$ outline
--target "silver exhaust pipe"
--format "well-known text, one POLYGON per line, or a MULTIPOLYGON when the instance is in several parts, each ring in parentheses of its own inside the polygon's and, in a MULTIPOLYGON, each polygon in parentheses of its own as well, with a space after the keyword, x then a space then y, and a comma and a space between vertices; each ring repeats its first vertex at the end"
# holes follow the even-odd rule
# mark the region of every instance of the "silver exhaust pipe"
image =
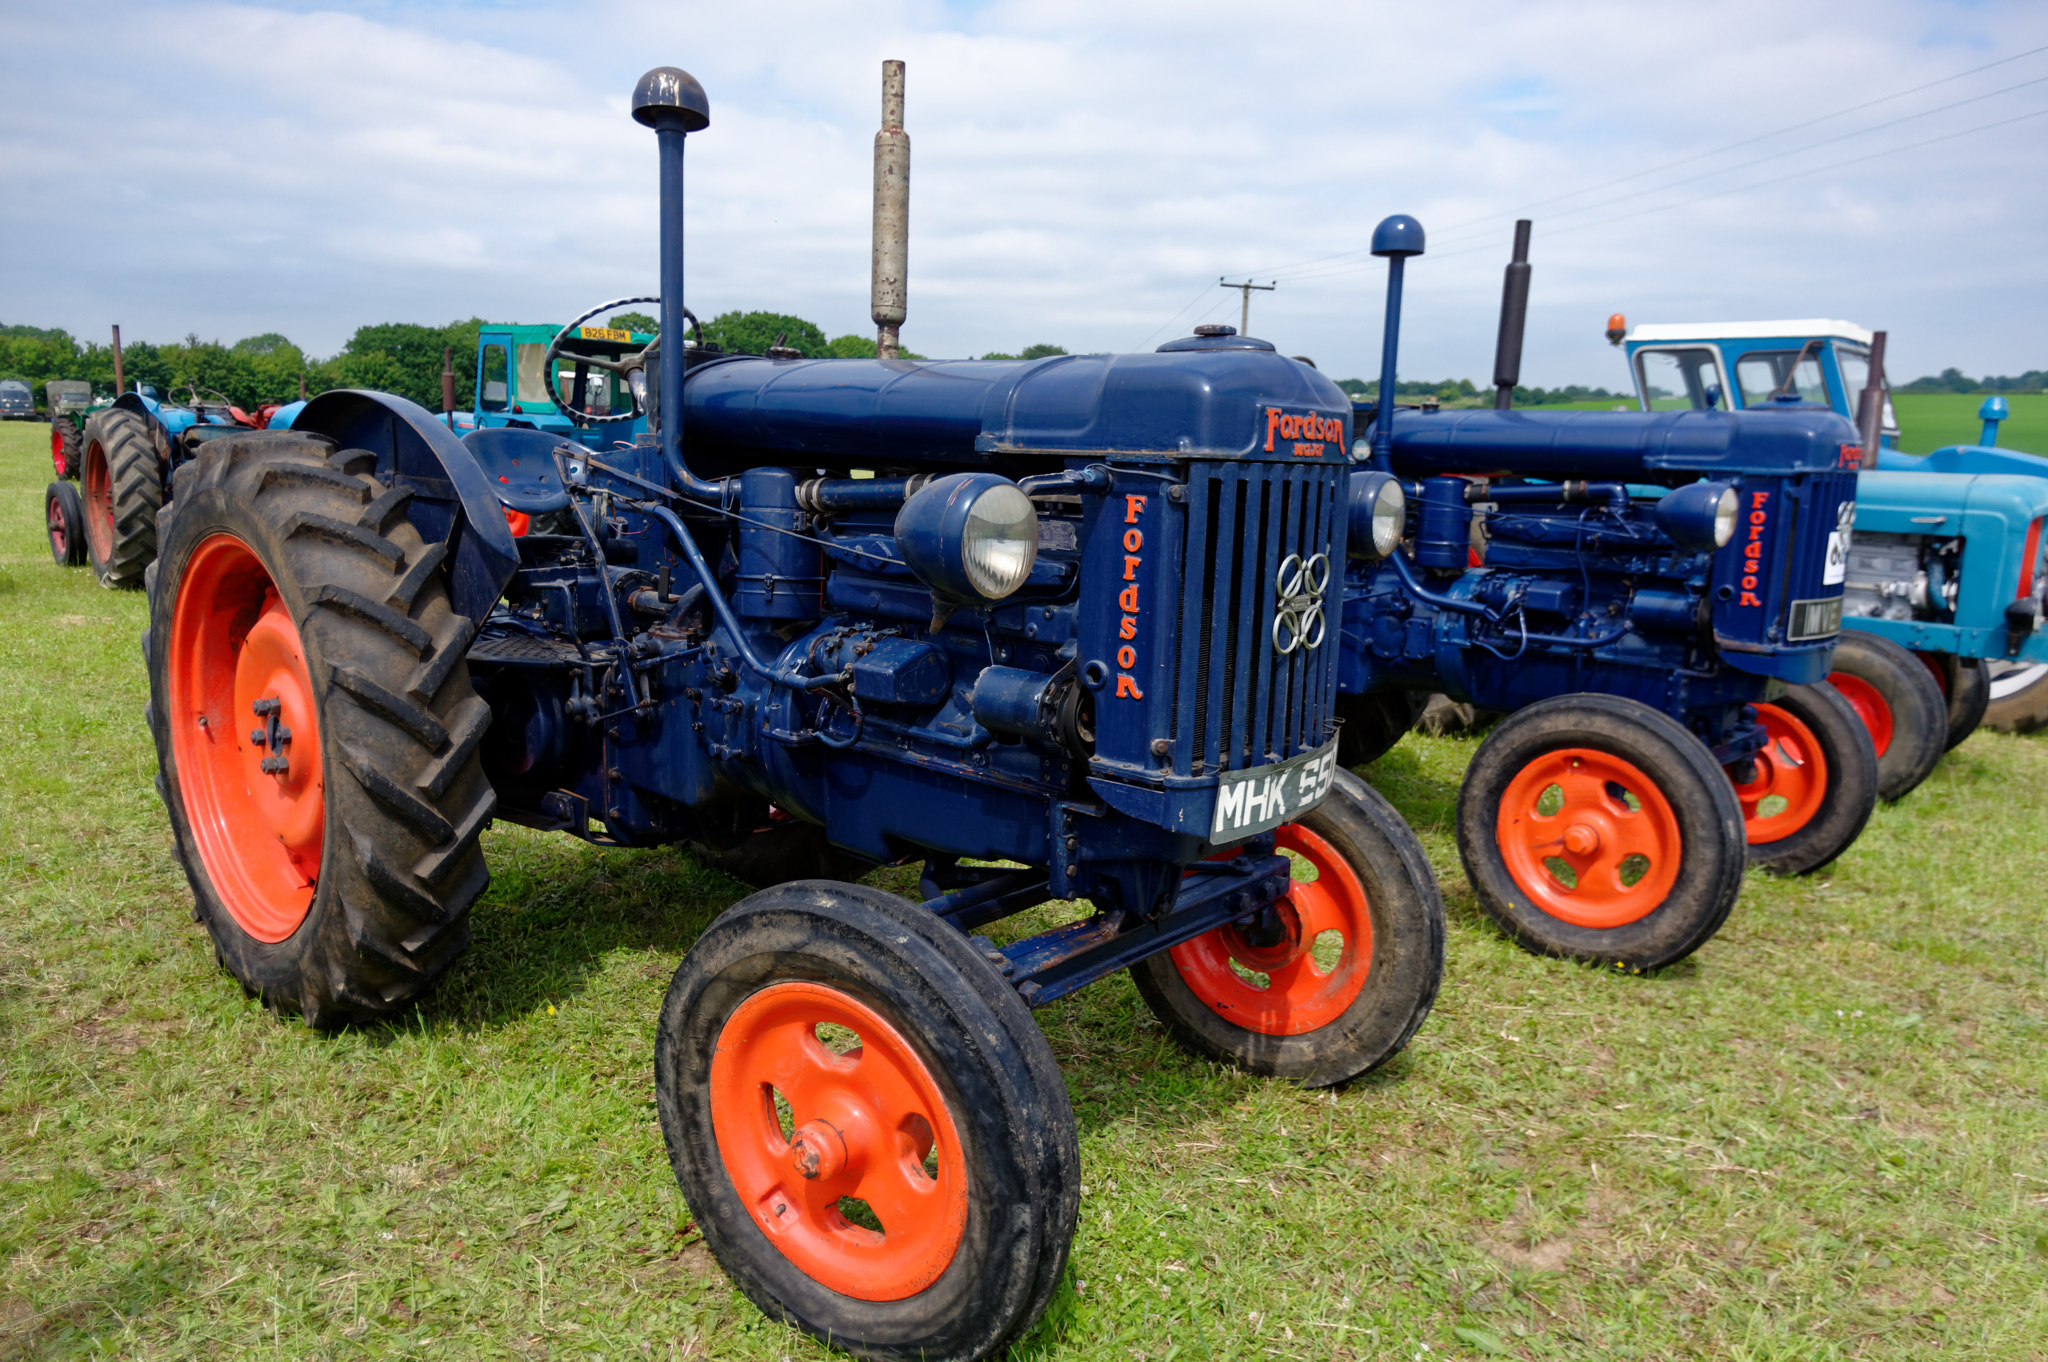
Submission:
POLYGON ((897 59, 883 62, 882 126, 874 142, 874 183, 871 284, 871 316, 877 327, 877 357, 896 358, 900 350, 900 327, 906 316, 908 198, 910 167, 910 140, 904 129, 905 63, 897 59))

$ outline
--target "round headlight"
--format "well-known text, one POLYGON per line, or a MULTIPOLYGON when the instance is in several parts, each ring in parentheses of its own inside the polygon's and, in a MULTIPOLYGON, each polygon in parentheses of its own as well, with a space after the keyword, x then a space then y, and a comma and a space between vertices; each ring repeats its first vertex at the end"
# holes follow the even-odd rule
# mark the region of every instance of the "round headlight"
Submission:
POLYGON ((1739 498, 1734 487, 1725 487, 1716 505, 1714 524, 1714 543, 1716 548, 1723 547, 1733 538, 1737 525, 1739 513, 1739 498))
POLYGON ((1656 503, 1654 515, 1658 527, 1680 547, 1694 551, 1710 551, 1726 546, 1734 536, 1739 518, 1740 495, 1734 484, 1702 481, 1671 490, 1656 503))
POLYGON ((992 473, 952 474, 927 483, 904 504, 895 521, 895 536, 905 564, 937 595, 957 601, 997 601, 1015 593, 1028 579, 1035 563, 1038 543, 1035 508, 1020 487, 992 473))
POLYGON ((1351 556, 1368 559, 1381 559, 1392 553, 1398 544, 1405 527, 1405 494, 1398 480, 1390 474, 1382 472, 1355 472, 1350 476, 1347 551, 1351 556))

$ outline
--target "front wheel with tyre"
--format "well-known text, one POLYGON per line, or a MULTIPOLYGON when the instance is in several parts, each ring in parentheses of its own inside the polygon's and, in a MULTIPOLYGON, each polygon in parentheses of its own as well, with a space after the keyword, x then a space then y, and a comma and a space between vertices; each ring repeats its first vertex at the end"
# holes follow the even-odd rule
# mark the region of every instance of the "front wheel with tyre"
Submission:
POLYGON ((1402 1050, 1427 1016, 1440 984, 1445 950, 1444 912, 1436 881, 1416 836, 1383 797, 1351 773, 1342 771, 1321 805, 1275 831, 1276 844, 1295 865, 1286 898, 1251 918, 1226 925, 1135 964, 1131 977, 1148 1006, 1185 1048, 1254 1073, 1289 1078, 1311 1088, 1338 1083, 1376 1068, 1402 1050))
POLYGON ((1862 720, 1871 737, 1878 764, 1879 799, 1893 802, 1915 788, 1930 774, 1945 749, 1948 730, 1948 705, 1936 680, 1911 652, 1881 636, 1847 629, 1837 639, 1828 681, 1862 720))
POLYGON ((1990 698, 1990 675, 1985 661, 1980 658, 1966 658, 1950 653, 1918 652, 1914 655, 1936 681, 1946 703, 1946 731, 1944 751, 1953 750, 1983 723, 1990 698))
POLYGON ((997 1352, 1040 1315, 1063 1271, 1079 1208, 1079 1151, 1065 1086, 1046 1041, 1012 988, 958 931, 907 900, 864 886, 810 880, 761 891, 714 921, 682 961, 665 996, 656 1033, 656 1086, 660 1119, 673 1170, 709 1246, 736 1285, 766 1314, 866 1358, 977 1359, 997 1352))
POLYGON ((1393 748, 1414 725, 1423 708, 1424 696, 1410 692, 1381 690, 1360 695, 1339 694, 1334 711, 1342 723, 1339 744, 1339 763, 1346 767, 1355 767, 1375 761, 1393 748))
POLYGON ((136 412, 115 408, 96 413, 87 424, 81 454, 88 558, 100 585, 112 588, 141 586, 143 575, 157 551, 157 515, 164 499, 163 478, 149 419, 136 412))
POLYGON ((1750 863, 1781 874, 1805 874, 1833 860, 1854 843, 1874 810, 1878 796, 1878 765, 1870 733, 1849 703, 1827 682, 1791 687, 1775 700, 1753 706, 1766 732, 1766 745, 1750 762, 1727 769, 1740 804, 1747 833, 1750 863))
POLYGON ((81 500, 75 485, 57 480, 46 487, 46 534, 54 562, 60 566, 77 566, 85 561, 83 510, 81 500))
POLYGON ((1740 890, 1745 864, 1742 819, 1733 792, 1702 741, 1666 715, 1632 699, 1577 693, 1546 700, 1508 715, 1482 744, 1466 773, 1459 797, 1458 841, 1465 868, 1482 906, 1517 944, 1538 953, 1647 971, 1679 960, 1708 941, 1725 920, 1740 890))
POLYGON ((464 654, 475 627, 449 605, 443 544, 427 542, 403 515, 410 493, 374 480, 375 456, 307 435, 268 434, 215 440, 181 477, 180 497, 152 578, 145 650, 150 679, 150 719, 175 843, 218 958, 248 991, 321 1027, 391 1014, 431 986, 468 943, 467 909, 488 881, 479 838, 496 802, 476 755, 490 712, 471 689, 464 654))

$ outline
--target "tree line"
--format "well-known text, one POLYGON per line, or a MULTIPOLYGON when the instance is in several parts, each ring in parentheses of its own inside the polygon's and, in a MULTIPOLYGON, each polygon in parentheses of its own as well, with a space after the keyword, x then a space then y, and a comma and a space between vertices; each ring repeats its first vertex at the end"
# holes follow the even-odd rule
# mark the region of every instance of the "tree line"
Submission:
MULTIPOLYGON (((1445 405, 1476 403, 1482 399, 1490 400, 1493 391, 1490 385, 1482 389, 1468 379, 1438 381, 1396 381, 1396 398, 1436 398, 1445 405)), ((1613 393, 1603 387, 1589 387, 1574 384, 1551 389, 1518 386, 1513 389, 1513 402, 1517 407, 1601 400, 1634 401, 1634 393, 1613 393)), ((1379 380, 1338 380, 1338 386, 1356 399, 1378 399, 1379 380)))
MULTIPOLYGON (((280 333, 268 333, 225 344, 191 335, 169 344, 123 339, 123 382, 148 385, 164 398, 188 384, 217 392, 243 408, 297 399, 303 383, 306 396, 337 388, 364 388, 402 395, 432 410, 439 409, 444 350, 452 355, 458 410, 472 407, 478 334, 486 322, 474 317, 437 327, 407 323, 361 326, 335 356, 313 357, 280 333)), ((85 380, 102 396, 115 395, 112 342, 80 341, 61 329, 0 324, 0 377, 28 381, 42 399, 44 383, 54 379, 85 380)), ((702 338, 730 353, 763 354, 778 343, 809 357, 873 358, 877 348, 874 337, 851 334, 831 338, 807 319, 774 312, 731 310, 702 325, 702 338)), ((611 326, 652 334, 657 320, 641 312, 621 312, 608 319, 611 326)), ((1013 354, 991 352, 986 359, 1033 359, 1067 352, 1060 346, 1038 343, 1013 354)))
POLYGON ((1903 393, 2038 393, 2048 389, 2048 371, 2030 370, 2016 376, 1987 376, 1981 379, 1972 379, 1951 366, 1936 376, 1923 376, 1894 390, 1903 393))

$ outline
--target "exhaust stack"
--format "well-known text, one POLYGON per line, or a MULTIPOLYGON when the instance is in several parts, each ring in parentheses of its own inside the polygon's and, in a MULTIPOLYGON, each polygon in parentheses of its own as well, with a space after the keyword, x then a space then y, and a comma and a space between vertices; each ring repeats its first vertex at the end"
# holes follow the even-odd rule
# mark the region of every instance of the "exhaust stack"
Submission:
POLYGON ((1514 388, 1518 386, 1532 268, 1527 261, 1532 221, 1522 218, 1515 223, 1511 263, 1506 267, 1502 306, 1494 370, 1495 410, 1511 409, 1514 388))
POLYGON ((1878 454, 1881 443, 1883 408, 1886 386, 1884 364, 1887 336, 1886 331, 1875 331, 1873 335, 1868 359, 1869 371, 1865 389, 1859 394, 1857 420, 1862 445, 1861 468, 1875 469, 1878 465, 1878 454))
POLYGON ((905 63, 897 59, 883 62, 882 101, 882 126, 875 139, 871 288, 871 316, 877 327, 877 357, 896 358, 900 351, 900 327, 906 317, 908 192, 910 168, 910 142, 904 126, 905 63))
POLYGON ((114 372, 114 382, 117 397, 125 393, 122 349, 119 325, 112 325, 112 357, 114 372))

